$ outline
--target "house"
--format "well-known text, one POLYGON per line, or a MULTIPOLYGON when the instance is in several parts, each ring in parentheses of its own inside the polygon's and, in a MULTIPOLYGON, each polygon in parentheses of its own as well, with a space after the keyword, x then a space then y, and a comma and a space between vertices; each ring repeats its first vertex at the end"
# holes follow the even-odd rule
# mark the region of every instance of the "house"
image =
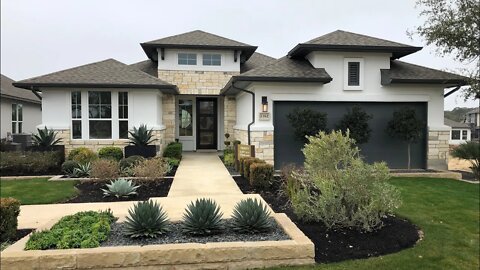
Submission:
POLYGON ((332 128, 349 107, 358 105, 374 116, 370 122, 373 131, 371 141, 361 146, 363 156, 369 161, 386 161, 392 169, 406 167, 406 144, 386 136, 385 128, 394 110, 405 107, 413 108, 425 124, 422 140, 412 146, 412 168, 445 168, 451 129, 443 124, 443 88, 466 84, 465 77, 404 62, 397 59, 416 52, 422 48, 339 30, 297 45, 284 57, 276 59, 256 52, 257 47, 199 30, 146 42, 140 44, 148 59, 131 65, 110 59, 17 82, 15 86, 43 92, 42 124, 58 131, 68 150, 79 145, 97 149, 105 145, 127 145, 128 130, 143 124, 153 129, 160 152, 167 142, 179 140, 186 152, 206 149, 223 150, 225 133, 245 144, 255 145, 256 156, 274 164, 277 169, 287 163, 303 161, 302 144, 294 139, 292 128, 286 117, 294 108, 301 107, 328 113, 328 128, 332 128))
POLYGON ((41 103, 40 97, 32 92, 13 86, 14 81, 8 77, 2 74, 1 77, 0 97, 1 123, 0 128, 1 126, 0 138, 5 138, 11 134, 30 133, 35 133, 37 125, 41 124, 42 120, 41 103))
POLYGON ((465 114, 465 123, 469 125, 471 127, 472 137, 477 139, 480 138, 480 108, 478 107, 469 111, 465 114))
POLYGON ((444 118, 444 121, 445 125, 450 127, 451 128, 450 133, 449 145, 458 145, 462 143, 464 143, 471 140, 471 132, 469 124, 457 122, 446 118, 444 118))

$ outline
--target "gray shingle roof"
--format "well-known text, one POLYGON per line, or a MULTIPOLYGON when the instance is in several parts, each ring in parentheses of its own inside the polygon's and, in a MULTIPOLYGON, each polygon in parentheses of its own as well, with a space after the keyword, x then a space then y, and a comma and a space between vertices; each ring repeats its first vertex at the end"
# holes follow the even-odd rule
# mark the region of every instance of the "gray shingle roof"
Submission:
POLYGON ((294 47, 288 54, 291 57, 301 57, 313 51, 342 51, 365 52, 387 52, 392 53, 394 59, 399 58, 420 50, 422 47, 416 47, 396 42, 360 34, 339 30, 338 30, 313 39, 304 43, 301 43, 294 47))
POLYGON ((190 48, 213 49, 225 49, 238 50, 242 51, 242 57, 241 61, 244 62, 253 54, 257 47, 213 34, 199 30, 189 32, 141 43, 142 47, 149 58, 157 62, 156 49, 159 48, 184 48, 182 49, 190 48))
POLYGON ((21 100, 34 103, 40 104, 41 102, 39 98, 34 94, 31 91, 19 88, 13 86, 14 81, 8 77, 2 74, 1 75, 1 80, 0 93, 1 97, 21 100))
POLYGON ((158 63, 149 59, 143 61, 131 64, 129 66, 136 68, 152 76, 157 77, 158 77, 158 63))
POLYGON ((28 89, 33 89, 37 90, 41 87, 89 87, 112 88, 138 88, 161 89, 165 92, 170 93, 178 93, 176 86, 148 74, 136 68, 132 67, 113 59, 106 60, 64 70, 33 78, 20 81, 14 84, 15 86, 28 89))
POLYGON ((244 73, 245 72, 271 63, 276 60, 275 58, 256 52, 243 64, 241 64, 240 69, 240 73, 244 73))
POLYGON ((418 83, 435 84, 458 85, 466 85, 468 78, 455 74, 408 63, 402 61, 396 60, 390 61, 390 69, 381 69, 381 75, 382 85, 387 85, 393 83, 418 83))
POLYGON ((465 123, 462 123, 451 120, 447 118, 444 118, 444 124, 450 127, 455 128, 469 128, 469 125, 465 123))

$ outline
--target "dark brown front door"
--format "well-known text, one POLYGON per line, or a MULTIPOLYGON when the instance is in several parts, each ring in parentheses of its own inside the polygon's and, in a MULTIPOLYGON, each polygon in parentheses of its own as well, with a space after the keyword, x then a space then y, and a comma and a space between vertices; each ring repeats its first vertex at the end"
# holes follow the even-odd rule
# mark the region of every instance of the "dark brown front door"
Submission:
POLYGON ((197 98, 197 149, 217 149, 217 99, 211 98, 197 98))

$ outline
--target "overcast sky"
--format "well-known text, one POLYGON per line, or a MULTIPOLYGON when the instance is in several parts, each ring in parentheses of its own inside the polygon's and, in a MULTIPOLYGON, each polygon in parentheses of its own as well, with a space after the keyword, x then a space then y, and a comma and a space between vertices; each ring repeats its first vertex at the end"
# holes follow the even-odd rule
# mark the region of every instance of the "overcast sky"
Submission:
MULTIPOLYGON (((163 37, 198 29, 257 46, 259 52, 278 58, 284 55, 297 44, 338 29, 359 33, 417 46, 424 46, 423 50, 401 59, 408 62, 444 70, 457 71, 466 66, 454 61, 452 57, 438 57, 433 47, 426 47, 422 39, 416 36, 412 41, 405 32, 422 23, 414 0, 391 1, 383 0, 337 0, 331 1, 287 0, 244 0, 238 1, 216 0, 189 1, 117 0, 80 0, 76 1, 56 0, 1 0, 1 73, 15 80, 19 80, 101 60, 113 58, 128 64, 147 59, 139 43, 163 37)), ((457 106, 478 106, 478 102, 470 101, 464 103, 461 95, 453 95, 445 98, 445 109, 451 109, 457 106)))

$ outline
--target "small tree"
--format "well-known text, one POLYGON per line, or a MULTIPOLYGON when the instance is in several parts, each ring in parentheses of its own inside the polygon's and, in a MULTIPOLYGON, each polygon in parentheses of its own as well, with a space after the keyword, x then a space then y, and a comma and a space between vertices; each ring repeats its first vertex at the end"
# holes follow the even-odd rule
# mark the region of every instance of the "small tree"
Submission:
POLYGON ((287 118, 294 129, 294 134, 296 139, 304 143, 308 142, 307 136, 312 136, 316 135, 320 131, 324 131, 326 127, 327 119, 327 113, 316 112, 310 109, 303 109, 295 108, 295 110, 287 115, 287 118))
POLYGON ((407 142, 408 164, 408 169, 410 169, 411 161, 411 156, 410 152, 411 144, 417 142, 421 138, 422 132, 424 128, 424 123, 418 119, 414 110, 410 108, 403 108, 393 113, 393 119, 389 121, 387 127, 386 131, 391 137, 400 139, 407 142))
POLYGON ((344 133, 346 133, 347 129, 350 131, 350 138, 354 139, 357 145, 363 144, 368 142, 370 138, 372 131, 367 122, 372 119, 372 115, 366 113, 363 109, 358 106, 354 106, 353 108, 349 109, 340 121, 340 122, 336 127, 337 130, 341 130, 344 133))
POLYGON ((467 160, 472 164, 471 168, 474 175, 477 180, 480 181, 480 142, 470 141, 456 147, 451 153, 453 157, 454 157, 467 160))

